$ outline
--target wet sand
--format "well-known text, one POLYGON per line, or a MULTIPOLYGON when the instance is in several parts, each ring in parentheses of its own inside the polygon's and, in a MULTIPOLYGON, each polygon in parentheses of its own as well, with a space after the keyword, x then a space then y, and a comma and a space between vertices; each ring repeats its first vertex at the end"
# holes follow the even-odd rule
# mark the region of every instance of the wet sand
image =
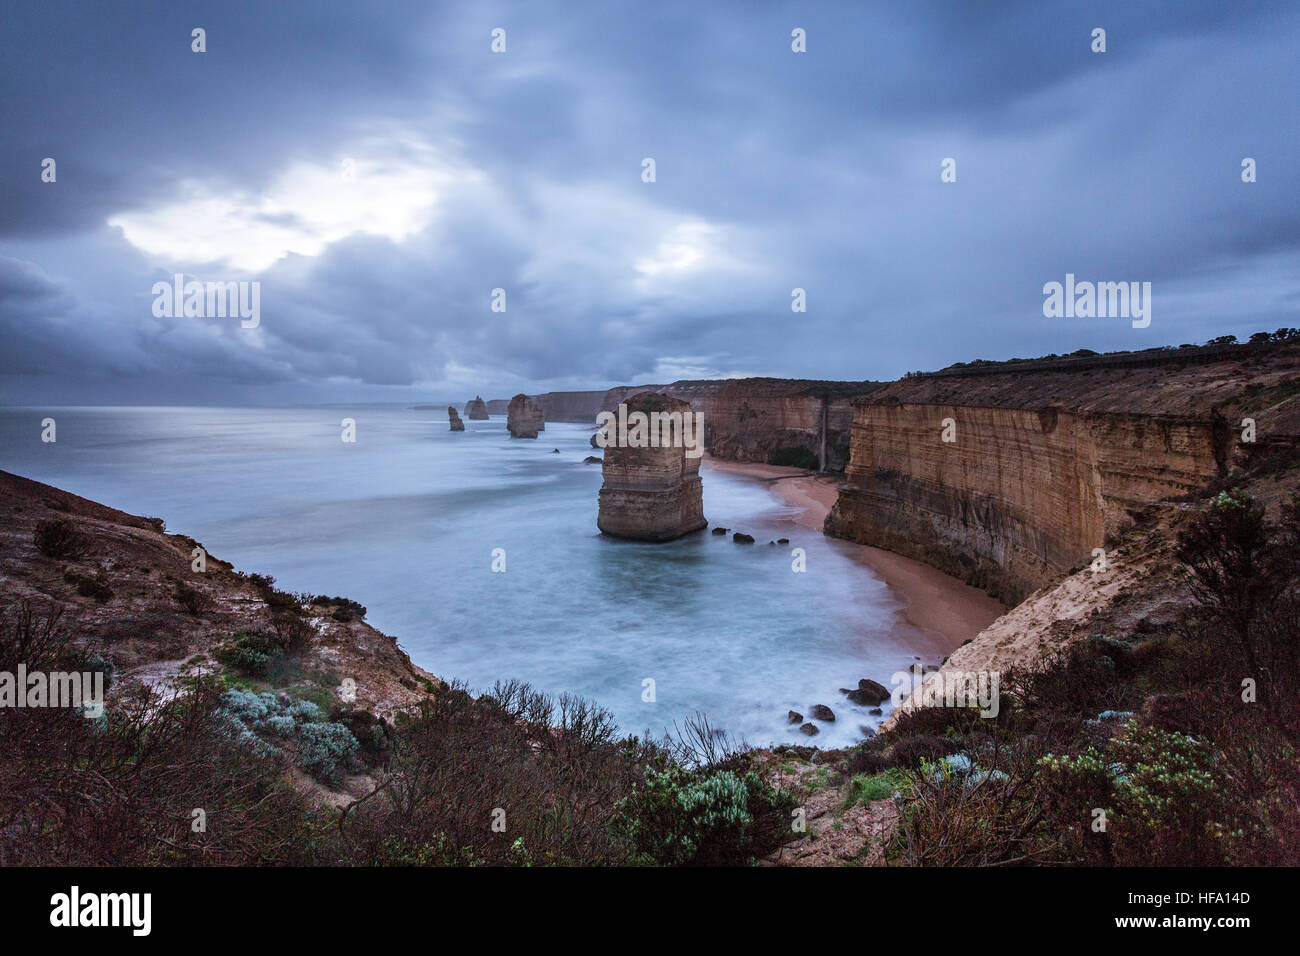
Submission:
MULTIPOLYGON (((906 606, 904 617, 910 624, 939 636, 947 653, 972 638, 1007 611, 1005 606, 982 591, 921 562, 875 547, 858 545, 855 549, 861 561, 881 577, 906 606)), ((748 476, 762 480, 789 505, 801 509, 796 521, 800 526, 821 532, 826 516, 836 500, 840 478, 817 475, 798 468, 719 460, 705 457, 704 467, 748 476)))

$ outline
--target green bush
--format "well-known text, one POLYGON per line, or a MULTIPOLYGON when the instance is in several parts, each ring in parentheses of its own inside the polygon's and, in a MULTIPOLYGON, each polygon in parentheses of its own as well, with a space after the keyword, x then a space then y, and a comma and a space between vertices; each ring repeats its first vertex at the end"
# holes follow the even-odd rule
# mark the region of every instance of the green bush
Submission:
POLYGON ((621 802, 615 818, 633 846, 632 862, 653 865, 747 865, 778 848, 792 832, 791 822, 795 801, 789 794, 774 789, 753 772, 739 773, 730 770, 692 771, 673 766, 663 770, 649 769, 631 797, 621 802))
POLYGON ((228 690, 222 696, 222 712, 229 722, 236 741, 244 748, 257 754, 276 748, 292 754, 296 765, 323 782, 336 783, 355 763, 360 744, 343 724, 330 721, 317 705, 307 700, 286 698, 272 693, 259 694, 240 690, 228 690))
POLYGON ((234 635, 213 652, 213 657, 220 663, 246 676, 261 677, 267 674, 272 660, 281 650, 274 636, 266 634, 241 632, 234 635))

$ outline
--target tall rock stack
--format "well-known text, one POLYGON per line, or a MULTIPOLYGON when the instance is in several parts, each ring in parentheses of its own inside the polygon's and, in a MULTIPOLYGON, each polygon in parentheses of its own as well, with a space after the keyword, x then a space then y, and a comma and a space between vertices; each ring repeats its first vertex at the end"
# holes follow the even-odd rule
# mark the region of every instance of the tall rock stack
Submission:
MULTIPOLYGON (((679 430, 673 442, 660 442, 661 447, 630 447, 611 441, 606 445, 602 468, 603 486, 599 493, 598 527, 602 532, 619 537, 652 542, 668 541, 708 526, 702 511, 702 483, 699 474, 699 457, 688 457, 679 430)), ((626 400, 627 412, 691 414, 688 402, 657 393, 643 393, 626 400)))
POLYGON ((511 437, 536 439, 540 431, 544 431, 544 417, 541 407, 525 394, 519 393, 511 399, 507 412, 507 427, 511 437))
POLYGON ((487 420, 489 416, 485 402, 480 396, 477 396, 466 404, 466 418, 470 420, 487 420))
POLYGON ((465 431, 464 423, 461 419, 455 407, 449 405, 448 410, 451 431, 465 431))

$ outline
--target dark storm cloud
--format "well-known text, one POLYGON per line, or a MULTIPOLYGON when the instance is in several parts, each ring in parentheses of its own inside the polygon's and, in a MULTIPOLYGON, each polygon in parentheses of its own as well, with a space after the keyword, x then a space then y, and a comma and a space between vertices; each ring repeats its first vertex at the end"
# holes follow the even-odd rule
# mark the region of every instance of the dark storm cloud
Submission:
POLYGON ((740 4, 221 3, 33 4, 5 12, 0 110, 0 392, 7 401, 220 401, 484 394, 670 377, 676 371, 878 379, 963 359, 1169 344, 1300 323, 1300 190, 1295 172, 1298 13, 1292 5, 1081 3, 740 4), (1041 286, 1065 275, 1154 282, 1154 323, 1140 333, 1123 320, 1045 320, 1041 286), (261 282, 261 326, 245 331, 237 320, 155 317, 150 288, 179 272, 196 279, 261 282), (360 188, 331 177, 345 156, 362 165, 360 188), (1240 182, 1241 157, 1259 161, 1259 182, 1240 182), (940 184, 939 162, 955 157, 959 181, 940 184), (507 28, 507 53, 490 53, 490 30, 507 28), (808 313, 790 312, 791 288, 807 289, 808 313), (1107 53, 1089 52, 1090 30, 1107 29, 1107 53), (43 157, 58 159, 57 183, 39 181, 43 157), (807 30, 808 53, 790 52, 791 28, 807 30), (207 53, 190 52, 192 28, 207 30, 207 53), (640 182, 644 156, 656 158, 657 183, 640 182), (507 312, 489 311, 492 289, 506 289, 507 312), (347 189, 372 189, 360 214, 347 189))

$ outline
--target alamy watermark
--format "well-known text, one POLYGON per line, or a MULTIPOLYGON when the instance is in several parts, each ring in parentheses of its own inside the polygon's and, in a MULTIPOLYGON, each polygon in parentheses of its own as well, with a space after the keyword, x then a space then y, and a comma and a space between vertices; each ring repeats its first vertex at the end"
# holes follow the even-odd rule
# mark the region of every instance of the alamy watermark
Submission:
POLYGON ((1074 273, 1066 273, 1064 284, 1054 281, 1046 283, 1042 289, 1044 295, 1043 314, 1049 318, 1131 318, 1133 328, 1147 328, 1151 321, 1151 282, 1076 282, 1074 273))
POLYGON ((81 708, 85 717, 95 718, 102 716, 104 707, 104 675, 103 671, 63 672, 27 671, 25 664, 19 663, 16 672, 0 671, 0 708, 81 708))
POLYGON ((940 671, 922 675, 919 666, 916 670, 895 672, 890 679, 893 687, 891 698, 895 708, 907 703, 916 707, 978 708, 982 718, 995 718, 1000 711, 1000 673, 996 671, 950 672, 940 671))
POLYGON ((242 328, 257 328, 260 323, 260 281, 247 281, 203 282, 196 280, 186 282, 182 274, 175 274, 172 283, 156 282, 151 289, 154 299, 151 313, 156 317, 190 317, 209 318, 240 317, 242 328))
POLYGON ((617 412, 603 411, 597 415, 596 423, 599 428, 595 436, 597 447, 639 448, 684 447, 686 458, 699 458, 703 453, 704 420, 702 412, 628 411, 626 403, 619 403, 617 412))

